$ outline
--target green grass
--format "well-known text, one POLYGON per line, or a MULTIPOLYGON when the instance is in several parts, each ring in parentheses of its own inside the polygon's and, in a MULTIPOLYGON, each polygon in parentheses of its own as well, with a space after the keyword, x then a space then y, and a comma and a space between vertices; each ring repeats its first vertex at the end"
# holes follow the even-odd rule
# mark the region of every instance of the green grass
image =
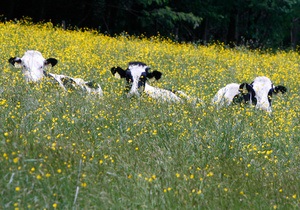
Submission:
POLYGON ((284 145, 273 136, 264 137, 265 130, 277 129, 273 120, 258 111, 246 118, 246 111, 239 114, 235 113, 239 107, 230 107, 225 110, 216 111, 210 107, 195 107, 190 104, 161 104, 143 99, 112 98, 99 100, 73 93, 63 93, 54 87, 47 92, 30 87, 25 83, 17 87, 13 87, 9 95, 2 94, 2 98, 8 98, 7 107, 1 111, 1 119, 7 119, 1 126, 1 130, 9 132, 1 137, 1 151, 8 155, 8 161, 1 155, 1 208, 12 208, 16 203, 22 208, 29 206, 36 209, 51 208, 56 202, 59 209, 181 209, 267 209, 277 205, 283 208, 298 208, 298 199, 291 198, 294 194, 298 195, 300 187, 298 159, 299 147, 292 142, 300 139, 296 136, 292 139, 286 139, 288 144, 284 145), (264 151, 274 150, 271 154, 252 151, 246 145, 263 146, 264 151), (45 98, 51 98, 51 103, 44 109, 42 105, 45 98), (18 116, 11 118, 10 113, 16 113, 14 109, 18 109, 18 116), (12 162, 16 156, 20 159, 17 163, 12 162), (15 187, 20 187, 20 191, 16 191, 15 187), (36 179, 39 174, 42 179, 36 179), (264 125, 265 120, 270 124, 264 125), (76 195, 77 186, 79 190, 76 195))

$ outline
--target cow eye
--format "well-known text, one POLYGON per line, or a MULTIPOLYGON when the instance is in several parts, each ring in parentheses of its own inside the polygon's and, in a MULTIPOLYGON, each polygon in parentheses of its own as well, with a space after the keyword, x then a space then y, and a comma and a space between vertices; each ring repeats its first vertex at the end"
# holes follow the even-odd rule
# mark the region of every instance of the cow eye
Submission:
POLYGON ((145 74, 147 73, 142 73, 140 77, 140 79, 142 79, 146 80, 147 75, 145 74))

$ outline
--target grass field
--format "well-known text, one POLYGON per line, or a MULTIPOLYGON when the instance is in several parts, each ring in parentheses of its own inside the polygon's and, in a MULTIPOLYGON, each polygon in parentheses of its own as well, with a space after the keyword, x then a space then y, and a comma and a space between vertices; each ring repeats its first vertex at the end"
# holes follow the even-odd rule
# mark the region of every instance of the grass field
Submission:
POLYGON ((0 209, 300 209, 300 114, 299 99, 300 57, 298 53, 281 51, 275 53, 248 50, 244 48, 229 49, 220 44, 205 46, 175 43, 158 37, 146 38, 135 38, 125 34, 113 38, 91 31, 67 31, 54 27, 49 23, 35 25, 25 21, 21 23, 0 23, 0 189, 0 209), (77 92, 65 92, 60 88, 45 81, 34 85, 25 83, 20 70, 13 67, 7 62, 10 57, 21 56, 29 49, 39 50, 45 58, 54 57, 60 62, 48 72, 93 80, 101 84, 105 96, 100 99, 77 92), (127 99, 123 90, 125 83, 111 76, 110 68, 117 65, 126 68, 129 61, 143 61, 153 69, 163 72, 163 78, 150 84, 158 87, 179 89, 204 101, 200 104, 183 103, 179 104, 162 103, 146 97, 127 99), (211 103, 211 99, 218 89, 231 82, 250 82, 254 77, 263 75, 270 77, 275 85, 286 85, 289 93, 274 97, 271 115, 251 107, 237 105, 217 110, 211 103))

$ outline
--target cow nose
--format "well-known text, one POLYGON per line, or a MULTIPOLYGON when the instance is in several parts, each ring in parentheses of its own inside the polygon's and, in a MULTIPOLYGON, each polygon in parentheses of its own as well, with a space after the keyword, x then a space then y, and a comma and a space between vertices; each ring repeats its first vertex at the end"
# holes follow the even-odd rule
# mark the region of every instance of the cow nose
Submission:
POLYGON ((265 111, 270 112, 271 112, 271 108, 269 104, 267 103, 263 103, 261 104, 257 104, 257 108, 258 108, 265 111))
POLYGON ((130 98, 134 96, 135 96, 139 97, 140 95, 141 94, 137 91, 130 91, 127 95, 128 98, 130 98))

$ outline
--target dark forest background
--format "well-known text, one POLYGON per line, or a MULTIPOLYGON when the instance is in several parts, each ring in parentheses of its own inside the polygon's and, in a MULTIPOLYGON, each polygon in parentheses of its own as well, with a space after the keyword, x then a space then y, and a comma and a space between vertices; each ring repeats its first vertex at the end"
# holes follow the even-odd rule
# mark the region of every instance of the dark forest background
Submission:
POLYGON ((123 32, 127 32, 131 35, 139 35, 143 34, 147 36, 155 35, 159 32, 160 35, 179 41, 190 41, 204 44, 216 41, 224 42, 229 45, 244 45, 253 48, 273 48, 296 49, 300 42, 300 0, 25 0, 1 0, 0 5, 0 9, 1 21, 20 19, 23 17, 31 17, 33 22, 50 21, 56 25, 61 25, 67 28, 81 28, 86 27, 99 30, 99 32, 111 35, 119 34, 123 32))

